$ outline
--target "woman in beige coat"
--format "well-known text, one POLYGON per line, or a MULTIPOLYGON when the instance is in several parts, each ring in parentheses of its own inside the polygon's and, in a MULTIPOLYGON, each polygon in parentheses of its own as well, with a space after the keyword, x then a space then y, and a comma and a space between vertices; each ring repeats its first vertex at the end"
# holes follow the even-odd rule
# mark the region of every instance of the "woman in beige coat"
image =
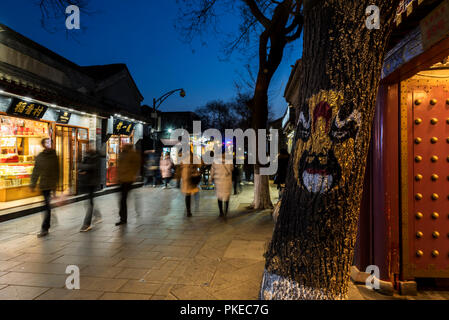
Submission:
POLYGON ((191 208, 191 200, 192 196, 199 192, 199 184, 201 180, 201 169, 202 165, 197 163, 201 163, 201 160, 190 151, 188 155, 184 157, 181 161, 180 167, 181 177, 181 191, 185 196, 185 200, 187 212, 187 217, 192 217, 191 208))
POLYGON ((233 165, 232 163, 228 164, 225 163, 225 157, 223 153, 222 160, 215 160, 211 167, 210 176, 210 180, 214 182, 215 186, 219 209, 220 213, 219 217, 226 217, 228 211, 229 205, 229 200, 231 195, 232 189, 232 177, 233 165), (223 207, 223 202, 224 204, 224 210, 223 207))

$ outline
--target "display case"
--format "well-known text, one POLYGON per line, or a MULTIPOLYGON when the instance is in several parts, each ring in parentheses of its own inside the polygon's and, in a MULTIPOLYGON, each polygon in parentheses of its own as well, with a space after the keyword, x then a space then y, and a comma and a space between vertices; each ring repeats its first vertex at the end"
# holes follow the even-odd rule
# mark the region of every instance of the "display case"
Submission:
POLYGON ((34 166, 34 162, 36 155, 42 150, 41 139, 50 137, 47 123, 6 116, 0 116, 0 202, 15 200, 21 199, 37 195, 37 192, 32 192, 29 187, 34 166))

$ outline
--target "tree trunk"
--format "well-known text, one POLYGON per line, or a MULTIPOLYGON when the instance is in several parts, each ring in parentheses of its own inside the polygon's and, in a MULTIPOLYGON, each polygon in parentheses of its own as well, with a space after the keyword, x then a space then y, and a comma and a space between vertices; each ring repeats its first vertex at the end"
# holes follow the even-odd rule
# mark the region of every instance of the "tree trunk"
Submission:
MULTIPOLYGON (((267 125, 268 105, 268 98, 267 93, 270 80, 267 79, 267 75, 262 69, 259 73, 253 100, 254 107, 252 128, 256 130, 261 129, 266 129, 267 125)), ((254 199, 251 208, 259 210, 269 209, 273 207, 270 195, 269 180, 269 176, 261 176, 259 170, 259 166, 257 163, 254 167, 254 199)))
POLYGON ((348 294, 349 272, 353 257, 366 161, 369 144, 376 97, 386 45, 399 0, 323 0, 305 2, 304 45, 301 80, 298 89, 300 93, 295 149, 289 165, 289 174, 280 212, 270 245, 265 255, 266 263, 261 288, 261 299, 346 299, 348 294), (380 29, 367 29, 365 22, 367 18, 366 9, 372 3, 380 8, 380 29))

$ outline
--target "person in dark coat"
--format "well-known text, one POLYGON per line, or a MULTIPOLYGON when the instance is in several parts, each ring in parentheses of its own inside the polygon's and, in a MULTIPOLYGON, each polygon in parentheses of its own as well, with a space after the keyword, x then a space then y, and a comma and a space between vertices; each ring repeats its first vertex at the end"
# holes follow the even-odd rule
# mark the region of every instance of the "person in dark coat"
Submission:
POLYGON ((149 151, 145 151, 146 158, 145 165, 145 180, 144 185, 147 186, 151 183, 152 187, 156 187, 157 174, 159 169, 158 164, 159 159, 158 158, 155 152, 155 150, 147 150, 149 151))
POLYGON ((282 148, 278 156, 278 169, 274 182, 274 184, 276 184, 278 189, 281 195, 283 189, 285 186, 288 167, 289 160, 290 156, 287 150, 288 149, 282 148))
POLYGON ((51 221, 51 193, 55 191, 56 189, 59 178, 59 162, 55 150, 51 148, 52 143, 50 138, 46 138, 41 141, 41 143, 44 149, 35 159, 35 165, 32 174, 30 187, 33 192, 37 185, 38 186, 43 195, 45 202, 45 214, 40 233, 37 235, 39 238, 48 235, 51 221))
POLYGON ((101 156, 97 150, 91 144, 83 160, 79 165, 80 174, 84 176, 85 185, 87 189, 89 204, 84 221, 83 225, 80 232, 86 232, 92 229, 92 218, 94 214, 95 223, 101 222, 101 214, 96 210, 94 210, 94 194, 101 182, 101 156))
POLYGON ((136 180, 141 168, 141 158, 139 154, 135 151, 132 144, 128 144, 124 146, 122 151, 119 156, 118 165, 118 178, 121 185, 121 195, 119 217, 120 215, 120 221, 115 224, 117 226, 122 225, 127 223, 127 218, 128 214, 127 207, 127 199, 128 195, 132 188, 133 184, 136 180))
POLYGON ((234 189, 234 195, 238 195, 240 193, 241 189, 241 184, 240 186, 241 180, 242 171, 241 169, 241 165, 236 163, 238 162, 236 160, 234 157, 233 165, 232 178, 234 189))

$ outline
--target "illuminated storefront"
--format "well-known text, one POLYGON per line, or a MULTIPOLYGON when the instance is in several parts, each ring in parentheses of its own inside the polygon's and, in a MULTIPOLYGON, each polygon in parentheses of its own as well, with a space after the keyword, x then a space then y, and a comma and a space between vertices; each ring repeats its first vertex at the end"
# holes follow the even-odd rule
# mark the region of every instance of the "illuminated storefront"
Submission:
POLYGON ((130 144, 135 144, 142 136, 143 131, 142 122, 127 118, 126 120, 116 115, 115 116, 112 121, 113 127, 112 134, 107 142, 106 151, 106 163, 107 167, 106 180, 106 185, 109 186, 115 185, 119 183, 117 174, 118 164, 118 160, 120 153, 125 145, 130 144))
POLYGON ((33 191, 29 188, 34 165, 35 158, 43 149, 41 142, 43 138, 50 138, 59 158, 60 181, 56 190, 70 196, 78 193, 78 163, 81 162, 87 150, 89 141, 96 137, 88 135, 90 131, 96 132, 95 128, 98 124, 96 116, 91 116, 80 112, 73 114, 66 111, 60 111, 62 107, 52 106, 27 98, 4 92, 0 97, 0 202, 6 202, 34 197, 40 194, 38 190, 33 191))
POLYGON ((0 202, 4 202, 21 199, 38 195, 38 193, 31 191, 29 187, 34 166, 34 158, 42 151, 41 140, 50 137, 49 128, 49 123, 24 119, 10 116, 0 115, 0 202))

